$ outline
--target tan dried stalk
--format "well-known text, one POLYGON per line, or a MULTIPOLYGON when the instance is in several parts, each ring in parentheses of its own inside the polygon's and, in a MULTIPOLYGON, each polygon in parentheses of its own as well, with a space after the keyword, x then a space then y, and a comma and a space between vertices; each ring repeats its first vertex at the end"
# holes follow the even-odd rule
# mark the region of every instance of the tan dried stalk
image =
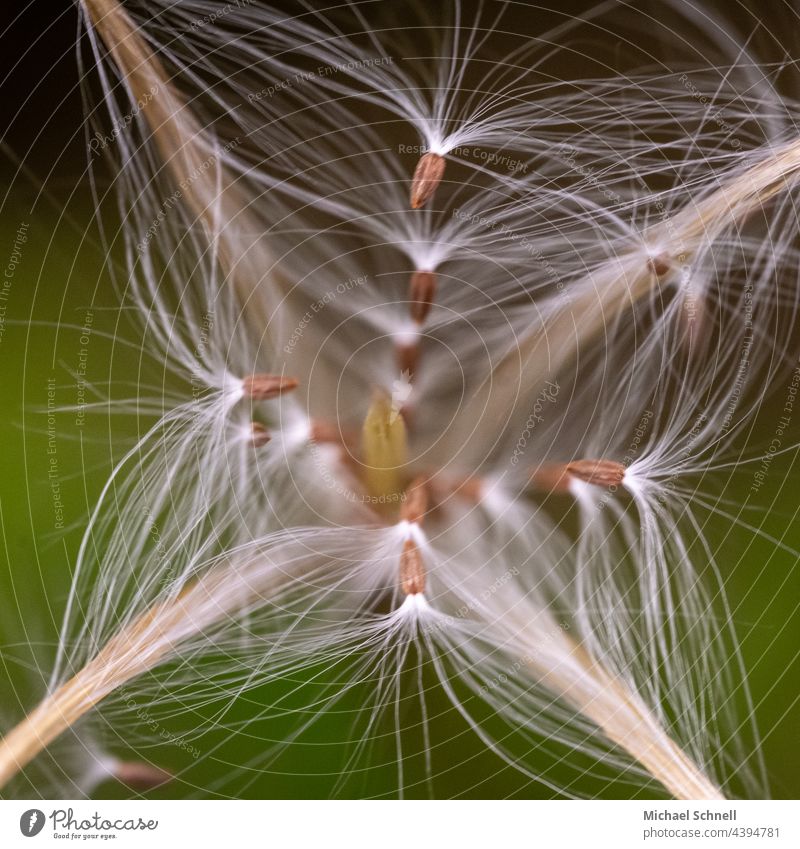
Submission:
POLYGON ((83 0, 83 5, 93 26, 125 78, 134 102, 141 104, 141 114, 148 124, 158 151, 193 212, 203 224, 218 246, 220 265, 229 277, 251 320, 263 329, 289 290, 288 285, 274 265, 274 260, 264 240, 256 235, 264 230, 259 221, 249 213, 247 201, 235 187, 221 160, 221 151, 209 138, 171 82, 170 76, 140 34, 127 13, 116 0, 83 0))
POLYGON ((520 340, 519 345, 494 367, 491 374, 467 401, 463 416, 452 424, 464 432, 457 442, 473 441, 477 446, 494 444, 498 421, 508 421, 521 396, 535 395, 552 376, 571 362, 584 343, 598 338, 624 309, 629 308, 659 285, 665 273, 664 264, 671 261, 673 269, 691 262, 692 256, 702 244, 709 244, 727 227, 741 224, 777 194, 796 182, 800 173, 800 139, 785 145, 772 156, 754 164, 728 180, 726 184, 700 201, 690 200, 671 220, 655 226, 643 235, 644 244, 658 245, 657 264, 661 273, 654 273, 653 262, 639 251, 612 260, 592 272, 590 285, 583 293, 573 297, 520 340))
POLYGON ((533 660, 530 664, 532 672, 551 690, 595 723, 607 737, 640 764, 678 800, 723 800, 725 796, 697 765, 669 736, 656 718, 635 692, 592 659, 586 651, 562 634, 566 651, 579 666, 581 675, 567 675, 559 665, 555 670, 542 667, 533 660))
POLYGON ((98 654, 70 679, 45 698, 30 715, 12 730, 0 743, 0 788, 55 739, 113 692, 139 676, 151 670, 175 653, 177 646, 185 639, 203 631, 235 610, 242 599, 242 595, 227 593, 221 596, 219 590, 229 582, 228 571, 218 567, 188 586, 176 598, 157 603, 144 614, 111 638, 98 654))
MULTIPOLYGON (((176 654, 181 642, 232 616, 245 597, 229 593, 220 601, 220 589, 230 586, 231 576, 226 568, 218 567, 174 599, 159 603, 113 638, 83 669, 49 696, 0 742, 0 789, 49 744, 113 692, 176 654)), ((604 734, 657 779, 676 799, 698 800, 724 799, 722 792, 669 736, 652 713, 633 691, 603 668, 563 633, 559 640, 559 662, 548 667, 538 660, 528 660, 532 676, 598 726, 604 734)), ((424 575, 417 550, 414 568, 407 568, 402 578, 406 592, 420 592, 424 587, 424 575)))

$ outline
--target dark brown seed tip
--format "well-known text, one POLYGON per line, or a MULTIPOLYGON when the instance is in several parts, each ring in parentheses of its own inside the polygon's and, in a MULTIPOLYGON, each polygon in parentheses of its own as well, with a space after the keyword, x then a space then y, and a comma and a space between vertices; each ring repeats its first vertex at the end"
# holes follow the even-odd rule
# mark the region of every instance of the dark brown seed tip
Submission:
POLYGON ((415 595, 424 593, 426 576, 421 553, 414 539, 408 539, 404 544, 400 559, 400 581, 402 590, 408 595, 415 595))
POLYGON ((411 342, 398 342, 395 347, 396 351, 397 368, 400 373, 407 372, 411 377, 415 374, 418 365, 420 349, 418 342, 415 340, 411 342))
POLYGON ((658 277, 663 277, 672 269, 672 261, 670 256, 665 251, 648 259, 648 268, 658 277))
POLYGON ((462 498, 473 504, 480 503, 485 493, 486 487, 485 483, 481 478, 477 477, 466 477, 447 480, 433 479, 429 481, 428 488, 435 503, 433 509, 437 509, 443 502, 455 496, 462 498))
POLYGON ((420 158, 413 175, 410 198, 411 208, 417 209, 423 206, 434 194, 444 175, 446 160, 441 155, 433 153, 426 153, 420 158))
POLYGON ((543 464, 531 472, 531 481, 536 488, 550 492, 560 493, 567 492, 569 488, 570 477, 567 471, 567 465, 551 463, 549 464, 543 464))
POLYGON ((566 468, 569 473, 576 478, 591 484, 603 487, 617 486, 623 483, 626 468, 618 462, 605 460, 580 460, 569 463, 566 468))
POLYGON ((428 484, 426 476, 418 476, 411 483, 406 490, 405 497, 400 510, 400 518, 411 523, 421 523, 428 509, 428 484))
POLYGON ((113 773, 114 778, 124 784, 134 789, 141 790, 153 789, 166 783, 173 779, 173 774, 166 770, 149 763, 133 761, 121 761, 116 764, 113 773))
POLYGON ((476 504, 480 503, 484 495, 485 487, 484 481, 477 477, 466 478, 456 484, 454 488, 454 493, 476 504))
POLYGON ((298 385, 298 379, 283 376, 261 373, 251 375, 243 379, 243 389, 245 396, 257 400, 267 400, 275 398, 284 393, 295 389, 298 385))
POLYGON ((437 275, 431 271, 415 271, 411 277, 409 289, 410 309, 412 319, 419 324, 423 323, 428 315, 435 296, 437 281, 437 275))
POLYGON ((258 422, 252 422, 251 427, 251 440, 254 447, 261 447, 270 441, 271 436, 267 428, 262 424, 258 422))

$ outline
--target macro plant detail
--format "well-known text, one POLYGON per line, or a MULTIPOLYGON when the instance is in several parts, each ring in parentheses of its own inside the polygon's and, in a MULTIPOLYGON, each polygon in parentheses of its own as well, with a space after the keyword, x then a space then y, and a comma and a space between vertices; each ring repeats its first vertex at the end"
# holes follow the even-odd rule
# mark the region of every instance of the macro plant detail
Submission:
POLYGON ((79 0, 89 148, 111 171, 119 225, 110 240, 126 261, 113 275, 121 306, 134 316, 129 333, 155 371, 130 398, 96 387, 96 409, 147 419, 143 434, 119 456, 87 522, 42 700, 0 740, 0 785, 11 789, 48 758, 88 797, 109 776, 140 790, 171 780, 169 766, 105 752, 103 727, 124 727, 144 705, 152 726, 181 718, 187 747, 206 724, 259 738, 261 724, 291 718, 291 734, 253 744, 252 772, 266 769, 325 715, 346 712, 351 720, 332 794, 351 794, 348 780, 374 763, 376 738, 392 752, 398 795, 448 795, 437 779, 438 742, 431 733, 440 699, 495 757, 551 797, 586 797, 585 777, 619 783, 632 795, 681 799, 765 798, 769 791, 745 668, 709 526, 718 521, 760 531, 725 490, 726 474, 752 468, 762 453, 747 441, 763 402, 796 385, 799 139, 791 103, 723 20, 676 0, 655 40, 669 46, 669 64, 654 50, 634 71, 617 69, 602 51, 582 78, 567 78, 564 63, 619 13, 612 3, 534 34, 506 30, 507 3, 450 1, 420 14, 411 30, 395 27, 374 4, 354 2, 326 11, 298 2, 293 15, 258 2, 79 0), (682 26, 704 47, 706 61, 675 35, 682 26))

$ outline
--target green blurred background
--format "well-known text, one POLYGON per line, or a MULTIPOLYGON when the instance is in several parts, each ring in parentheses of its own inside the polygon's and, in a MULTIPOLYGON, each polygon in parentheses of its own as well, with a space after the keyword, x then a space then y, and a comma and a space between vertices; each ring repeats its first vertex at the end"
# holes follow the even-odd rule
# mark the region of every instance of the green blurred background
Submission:
MULTIPOLYGON (((75 376, 85 363, 87 383, 114 397, 133 395, 141 363, 139 352, 123 340, 137 338, 120 306, 108 266, 122 267, 122 256, 106 253, 89 182, 75 47, 77 15, 71 4, 23 3, 5 11, 0 33, 4 58, 0 243, 0 263, 7 269, 17 240, 18 260, 7 288, 0 346, 2 385, 3 444, 0 453, 0 639, 5 647, 0 662, 0 715, 5 725, 21 716, 42 689, 82 527, 120 446, 136 435, 137 421, 110 420, 103 410, 78 423, 75 411, 53 410, 80 403, 75 376), (17 234, 22 225, 27 239, 21 244, 17 234)), ((800 708, 798 704, 800 625, 800 573, 794 556, 766 539, 717 521, 709 531, 718 551, 747 666, 774 796, 795 799, 800 793, 800 708)), ((289 720, 236 735, 211 731, 191 743, 205 755, 198 760, 172 741, 139 752, 179 773, 178 781, 153 793, 158 796, 224 795, 258 797, 316 797, 330 794, 347 748, 329 743, 348 734, 350 719, 346 709, 357 707, 360 697, 356 691, 338 714, 326 717, 266 771, 232 771, 265 748, 263 734, 279 741, 292 728, 289 720), (215 790, 220 778, 235 776, 215 790)), ((489 754, 445 701, 432 703, 437 796, 534 797, 550 794, 489 754)), ((800 494, 793 452, 776 458, 751 520, 789 547, 800 548, 800 494)), ((392 795, 396 778, 392 738, 377 741, 371 770, 355 775, 345 788, 345 795, 392 795)), ((752 4, 729 4, 728 11, 747 34, 759 13, 765 32, 784 32, 790 7, 778 2, 765 13, 752 4)), ((781 404, 779 396, 750 441, 755 448, 769 444, 781 404)), ((625 797, 628 788, 585 778, 579 787, 583 793, 625 797)), ((410 795, 426 795, 419 758, 409 760, 410 795)), ((752 477, 744 472, 726 488, 726 498, 743 499, 752 477)), ((105 731, 115 752, 124 753, 130 730, 110 727, 105 731)), ((510 18, 540 16, 545 27, 549 13, 531 5, 514 4, 510 18)), ((97 793, 113 797, 128 791, 108 782, 97 793)), ((102 196, 109 181, 100 168, 94 190, 102 196)), ((275 694, 256 691, 248 699, 266 703, 275 694)), ((179 737, 188 719, 164 726, 179 737)), ((233 714, 247 717, 253 706, 242 703, 233 714)), ((593 5, 575 2, 569 8, 577 13, 593 5)), ((775 56, 785 55, 786 47, 776 42, 775 56)), ((189 718, 200 726, 207 717, 189 718)))

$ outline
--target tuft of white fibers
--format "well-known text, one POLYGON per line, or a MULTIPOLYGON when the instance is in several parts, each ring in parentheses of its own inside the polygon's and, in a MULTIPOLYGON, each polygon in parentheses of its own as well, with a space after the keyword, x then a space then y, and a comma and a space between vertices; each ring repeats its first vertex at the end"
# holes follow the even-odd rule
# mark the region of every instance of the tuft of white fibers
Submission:
MULTIPOLYGON (((722 511, 714 477, 736 465, 760 405, 796 361, 798 229, 793 207, 800 167, 795 108, 722 24, 679 2, 669 4, 710 57, 703 67, 686 43, 669 71, 654 59, 630 75, 601 63, 588 79, 566 80, 554 65, 580 33, 596 36, 614 4, 536 35, 503 33, 516 44, 497 56, 505 4, 444 4, 426 60, 405 59, 403 37, 354 2, 329 15, 305 5, 294 19, 261 4, 150 1, 137 10, 113 0, 82 0, 88 39, 109 117, 120 130, 109 150, 127 265, 118 289, 141 321, 141 345, 162 370, 160 391, 110 402, 112 409, 156 414, 137 443, 119 457, 86 528, 46 696, 0 743, 0 785, 80 723, 130 728, 129 744, 149 736, 131 717, 133 704, 172 720, 209 708, 208 726, 186 727, 186 741, 213 727, 242 730, 233 709, 253 690, 275 694, 246 724, 297 718, 287 746, 350 699, 358 699, 336 793, 365 765, 388 722, 397 768, 397 794, 408 787, 407 762, 422 759, 422 782, 437 791, 431 700, 442 696, 490 751, 553 794, 580 797, 585 773, 682 800, 766 794, 765 771, 721 571, 704 535, 707 519, 722 511), (697 91, 712 99, 725 124, 697 106, 697 91)), ((276 744, 242 766, 257 773, 273 764, 283 748, 276 744)))

